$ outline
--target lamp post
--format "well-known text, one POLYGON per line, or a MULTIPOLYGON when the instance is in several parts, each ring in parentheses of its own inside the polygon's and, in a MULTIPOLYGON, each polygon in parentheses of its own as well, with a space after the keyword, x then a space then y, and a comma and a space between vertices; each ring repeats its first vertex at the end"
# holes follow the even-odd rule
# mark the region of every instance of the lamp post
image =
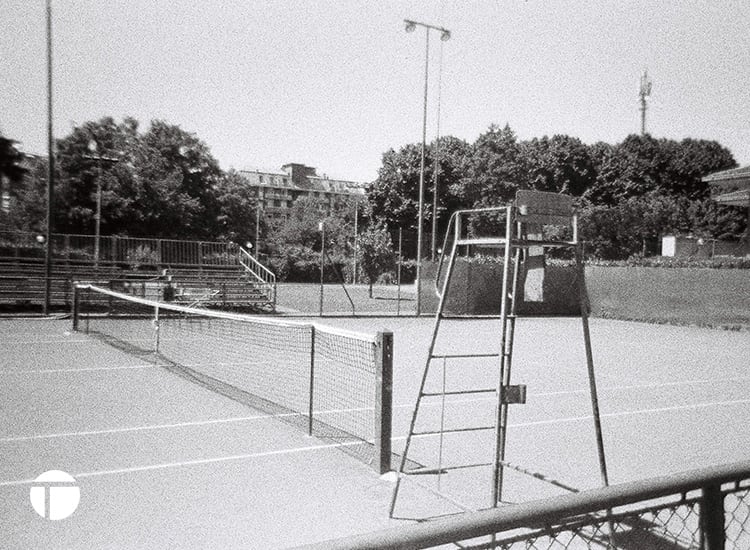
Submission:
POLYGON ((95 267, 98 265, 100 254, 100 240, 101 218, 102 196, 102 180, 103 172, 102 163, 105 161, 113 164, 118 162, 119 158, 104 156, 100 154, 96 154, 98 150, 98 143, 92 138, 88 143, 87 148, 93 154, 87 155, 83 155, 83 158, 98 161, 97 187, 96 200, 95 229, 94 252, 95 267))
POLYGON ((259 258, 259 254, 260 248, 259 246, 260 230, 261 202, 260 201, 260 191, 258 191, 258 198, 256 204, 256 208, 255 241, 255 250, 256 258, 260 259, 259 258))
POLYGON ((319 316, 323 316, 324 290, 324 269, 325 247, 325 226, 324 221, 320 221, 318 225, 318 229, 321 234, 321 241, 320 264, 320 278, 319 301, 319 316))
POLYGON ((48 105, 48 170, 45 249, 45 286, 43 312, 46 316, 49 312, 51 283, 52 243, 53 207, 54 174, 55 170, 53 127, 52 62, 52 13, 51 0, 47 0, 46 6, 47 16, 47 55, 48 105))
POLYGON ((421 313, 421 272, 422 252, 423 230, 423 218, 425 155, 426 141, 427 109, 429 63, 429 34, 431 29, 441 32, 441 40, 446 41, 450 39, 450 31, 444 28, 431 25, 411 20, 404 20, 406 32, 412 32, 419 26, 425 28, 425 35, 426 39, 425 50, 425 66, 422 136, 420 171, 417 224, 417 255, 416 278, 416 314, 418 317, 421 313))
POLYGON ((353 282, 356 286, 357 282, 357 264, 358 242, 358 202, 355 198, 354 205, 354 248, 353 271, 353 282))

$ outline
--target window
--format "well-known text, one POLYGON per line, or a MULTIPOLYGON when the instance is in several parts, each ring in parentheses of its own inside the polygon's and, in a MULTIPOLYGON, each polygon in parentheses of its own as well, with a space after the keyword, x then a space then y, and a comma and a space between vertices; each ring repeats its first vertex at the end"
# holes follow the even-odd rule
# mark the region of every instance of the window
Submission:
POLYGON ((260 183, 264 183, 264 177, 263 175, 259 175, 259 181, 260 183))

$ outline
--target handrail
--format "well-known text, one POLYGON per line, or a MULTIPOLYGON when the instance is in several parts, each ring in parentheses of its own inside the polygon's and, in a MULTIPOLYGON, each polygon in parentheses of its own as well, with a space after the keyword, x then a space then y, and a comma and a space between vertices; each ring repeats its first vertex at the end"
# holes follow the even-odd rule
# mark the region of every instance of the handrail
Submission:
POLYGON ((260 282, 263 283, 276 285, 276 275, 261 263, 248 251, 242 247, 239 247, 239 263, 260 282))
POLYGON ((549 526, 572 517, 653 500, 672 495, 683 495, 689 492, 709 488, 719 487, 726 483, 736 483, 750 479, 750 461, 741 461, 648 479, 629 482, 555 497, 469 513, 446 519, 382 530, 366 534, 301 546, 298 550, 374 549, 427 548, 521 528, 549 526))
POLYGON ((263 284, 269 286, 271 292, 270 299, 274 310, 276 306, 276 294, 277 290, 276 277, 274 273, 260 262, 247 250, 239 245, 239 253, 237 257, 240 264, 259 281, 263 284))

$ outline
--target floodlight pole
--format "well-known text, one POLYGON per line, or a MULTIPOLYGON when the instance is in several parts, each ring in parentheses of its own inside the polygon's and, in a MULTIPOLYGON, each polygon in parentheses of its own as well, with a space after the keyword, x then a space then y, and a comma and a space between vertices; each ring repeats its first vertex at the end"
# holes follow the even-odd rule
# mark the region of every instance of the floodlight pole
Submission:
POLYGON ((441 33, 441 40, 445 41, 450 38, 450 31, 444 28, 431 25, 411 20, 404 19, 406 32, 411 32, 415 30, 417 25, 425 28, 425 67, 422 136, 420 170, 418 208, 417 217, 417 249, 416 282, 416 314, 418 317, 421 313, 421 274, 422 254, 423 232, 423 216, 425 161, 426 137, 429 60, 429 33, 430 29, 436 30, 441 33))
MULTIPOLYGON (((96 198, 95 229, 94 254, 95 267, 98 267, 100 255, 100 250, 102 197, 102 185, 103 169, 102 162, 106 161, 113 164, 119 162, 119 158, 104 156, 101 154, 94 155, 83 155, 83 159, 96 160, 98 164, 97 187, 96 198)), ((93 139, 89 141, 88 148, 92 153, 98 152, 98 143, 93 139)))
POLYGON ((45 283, 43 311, 46 316, 49 312, 50 302, 52 250, 53 201, 55 165, 53 131, 52 51, 52 11, 51 0, 47 0, 46 4, 47 18, 47 48, 48 112, 48 171, 47 194, 46 227, 45 254, 45 283))

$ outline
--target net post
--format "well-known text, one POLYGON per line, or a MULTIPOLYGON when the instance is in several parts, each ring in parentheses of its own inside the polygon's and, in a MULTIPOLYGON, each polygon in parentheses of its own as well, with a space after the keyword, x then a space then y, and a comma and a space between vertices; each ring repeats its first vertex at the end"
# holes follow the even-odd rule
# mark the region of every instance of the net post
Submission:
POLYGON ((385 331, 377 333, 376 340, 376 386, 375 437, 376 467, 379 474, 383 474, 391 470, 391 457, 392 453, 391 444, 392 410, 393 357, 393 332, 385 331))
POLYGON ((315 328, 314 324, 311 329, 310 361, 308 403, 308 436, 313 436, 313 418, 314 396, 314 388, 315 354, 315 328))
POLYGON ((78 332, 79 320, 79 297, 80 293, 77 284, 73 280, 72 289, 72 309, 71 313, 72 317, 72 329, 74 332, 78 332))

